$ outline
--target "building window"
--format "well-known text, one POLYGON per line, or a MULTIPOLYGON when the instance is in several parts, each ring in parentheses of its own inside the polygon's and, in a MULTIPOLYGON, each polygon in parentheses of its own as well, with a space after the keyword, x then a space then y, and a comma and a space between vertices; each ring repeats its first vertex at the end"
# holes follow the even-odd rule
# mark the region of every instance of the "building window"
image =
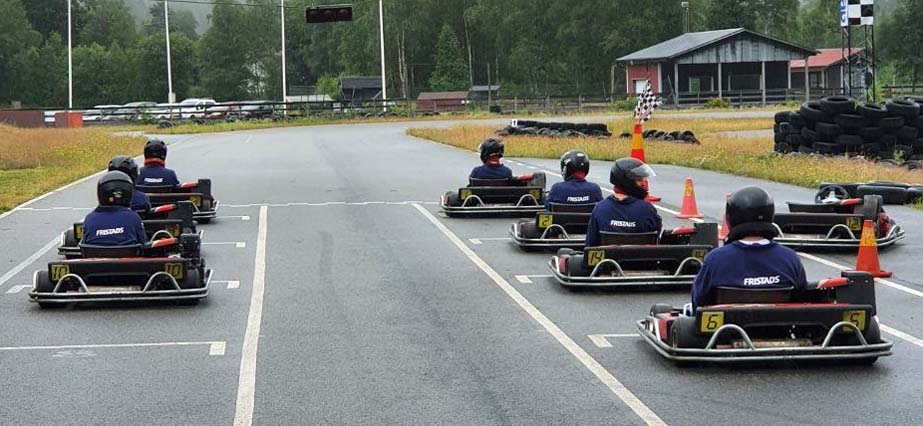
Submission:
POLYGON ((643 92, 646 85, 648 81, 648 79, 635 79, 634 81, 633 79, 634 87, 634 94, 639 94, 643 92))
POLYGON ((822 79, 821 72, 811 72, 810 75, 810 87, 813 88, 821 88, 821 83, 822 79))
POLYGON ((692 93, 705 92, 709 92, 714 91, 713 81, 712 77, 708 76, 697 76, 693 77, 689 77, 689 92, 692 93))

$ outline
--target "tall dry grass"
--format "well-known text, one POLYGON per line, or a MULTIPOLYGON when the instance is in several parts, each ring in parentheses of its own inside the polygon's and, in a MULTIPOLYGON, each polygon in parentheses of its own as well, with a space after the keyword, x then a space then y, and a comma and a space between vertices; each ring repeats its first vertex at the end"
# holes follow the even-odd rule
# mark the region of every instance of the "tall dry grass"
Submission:
POLYGON ((143 139, 112 135, 108 130, 96 129, 24 129, 15 127, 0 125, 0 212, 11 209, 16 205, 43 193, 105 168, 110 158, 118 154, 139 155, 143 147, 143 139))
MULTIPOLYGON (((645 141, 646 159, 651 163, 675 165, 722 172, 808 187, 815 187, 823 181, 855 181, 884 180, 917 183, 923 184, 923 172, 910 172, 905 169, 883 167, 864 160, 807 156, 781 156, 772 153, 772 138, 724 138, 712 133, 697 133, 703 144, 693 145, 653 141, 645 141)), ((510 136, 504 138, 507 157, 556 158, 569 149, 582 149, 593 159, 610 160, 628 156, 630 151, 630 139, 613 138, 599 139, 554 138, 531 136, 510 136)), ((407 131, 412 135, 469 150, 476 150, 479 143, 486 137, 493 135, 495 128, 490 126, 470 126, 465 125, 448 128, 412 128, 407 131)), ((710 123, 706 120, 699 124, 685 123, 688 128, 697 128, 715 131, 745 130, 737 128, 728 129, 724 122, 710 123)), ((659 123, 650 127, 667 128, 659 123)))

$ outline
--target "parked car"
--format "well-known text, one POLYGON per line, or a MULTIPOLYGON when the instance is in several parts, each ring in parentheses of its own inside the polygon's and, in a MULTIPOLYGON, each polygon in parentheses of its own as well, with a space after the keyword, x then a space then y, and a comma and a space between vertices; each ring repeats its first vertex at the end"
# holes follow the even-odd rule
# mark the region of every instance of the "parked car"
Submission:
POLYGON ((205 118, 210 107, 217 105, 217 103, 214 99, 208 98, 187 98, 179 103, 181 118, 185 119, 194 118, 205 118))
POLYGON ((231 118, 246 119, 260 119, 271 118, 275 113, 275 105, 270 101, 249 101, 247 102, 243 102, 236 111, 231 114, 231 118))
POLYGON ((144 115, 148 114, 151 109, 157 106, 157 103, 148 101, 143 101, 139 102, 131 102, 124 105, 109 116, 111 120, 124 120, 128 121, 140 119, 144 115))

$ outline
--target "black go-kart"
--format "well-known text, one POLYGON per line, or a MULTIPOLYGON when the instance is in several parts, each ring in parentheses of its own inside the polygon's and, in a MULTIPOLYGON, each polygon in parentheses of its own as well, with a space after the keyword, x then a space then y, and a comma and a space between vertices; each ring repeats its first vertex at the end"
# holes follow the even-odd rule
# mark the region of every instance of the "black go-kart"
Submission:
POLYGON ((578 249, 583 248, 590 216, 595 204, 566 204, 550 203, 549 210, 536 213, 534 219, 519 219, 511 225, 509 233, 513 242, 525 251, 535 251, 565 248, 578 249))
MULTIPOLYGON (((145 233, 150 240, 179 237, 184 234, 197 234, 201 240, 204 231, 197 230, 193 217, 194 207, 189 201, 182 201, 177 203, 155 207, 148 211, 138 213, 142 216, 145 233)), ((84 236, 83 222, 73 223, 72 228, 67 230, 62 234, 61 243, 58 249, 58 254, 68 259, 82 258, 81 250, 79 245, 84 236)), ((199 257, 199 253, 194 253, 195 257, 199 257)))
POLYGON ((658 232, 629 234, 625 233, 601 233, 602 246, 586 248, 583 252, 561 248, 556 255, 552 256, 548 264, 554 278, 564 287, 649 287, 662 288, 691 286, 707 254, 718 245, 718 232, 716 223, 696 223, 693 227, 679 228, 658 232))
POLYGON ((817 249, 854 249, 859 248, 864 220, 869 220, 873 222, 877 246, 888 247, 905 237, 903 229, 884 213, 881 197, 877 195, 866 195, 861 198, 849 198, 849 193, 840 186, 832 185, 820 190, 815 197, 815 203, 800 203, 788 202, 789 213, 776 213, 773 220, 779 234, 775 241, 783 245, 796 249, 812 248, 817 249))
POLYGON ((637 321, 637 331, 661 356, 681 364, 710 363, 752 363, 806 360, 848 360, 862 364, 873 364, 879 357, 891 355, 892 343, 881 338, 877 316, 873 278, 866 272, 846 271, 841 277, 808 284, 804 290, 782 289, 749 289, 718 287, 712 294, 711 303, 697 308, 694 314, 690 313, 691 304, 680 309, 664 304, 653 305, 647 318, 637 321))
POLYGON ((544 210, 544 204, 546 177, 543 171, 517 177, 510 179, 478 179, 470 178, 468 187, 459 188, 457 192, 450 191, 445 193, 441 199, 441 206, 446 215, 450 217, 527 217, 544 210))
POLYGON ((33 287, 29 294, 30 301, 38 303, 42 307, 59 306, 65 304, 95 302, 163 301, 173 300, 193 304, 206 297, 212 274, 211 269, 206 269, 204 259, 196 256, 201 242, 196 234, 188 234, 175 238, 160 239, 141 245, 119 246, 102 246, 80 245, 81 259, 52 261, 45 270, 36 271, 33 278, 33 287))
POLYGON ((136 188, 140 191, 147 193, 150 199, 151 205, 155 207, 168 204, 172 204, 181 201, 188 201, 194 206, 194 219, 200 223, 208 223, 216 217, 219 201, 214 198, 212 194, 212 183, 210 179, 200 179, 196 182, 183 183, 179 186, 145 185, 137 185, 136 188))

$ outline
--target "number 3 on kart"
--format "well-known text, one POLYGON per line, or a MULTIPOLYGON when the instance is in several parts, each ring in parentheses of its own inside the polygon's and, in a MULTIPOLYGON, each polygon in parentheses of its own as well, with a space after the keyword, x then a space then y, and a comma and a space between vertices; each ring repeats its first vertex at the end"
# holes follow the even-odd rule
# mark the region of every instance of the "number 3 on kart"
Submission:
POLYGON ((701 312, 701 322, 700 331, 704 333, 709 333, 717 331, 723 324, 723 318, 724 312, 701 312))

